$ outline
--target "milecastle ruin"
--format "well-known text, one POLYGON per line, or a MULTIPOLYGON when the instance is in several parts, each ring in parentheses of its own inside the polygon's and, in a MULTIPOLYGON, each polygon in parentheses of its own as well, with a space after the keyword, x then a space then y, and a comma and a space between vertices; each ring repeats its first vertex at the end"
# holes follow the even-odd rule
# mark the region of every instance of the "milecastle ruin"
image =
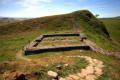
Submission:
POLYGON ((53 46, 43 47, 39 48, 41 47, 37 47, 39 43, 40 44, 43 40, 44 38, 53 37, 61 37, 61 36, 65 37, 72 36, 76 36, 80 38, 80 42, 81 41, 83 41, 82 37, 81 39, 80 36, 80 34, 78 33, 66 33, 62 34, 48 34, 42 35, 36 39, 31 43, 29 45, 25 51, 25 55, 29 55, 39 53, 45 52, 56 51, 63 51, 76 49, 80 49, 89 50, 90 48, 90 47, 82 43, 83 44, 77 44, 73 45, 75 44, 65 45, 53 46))

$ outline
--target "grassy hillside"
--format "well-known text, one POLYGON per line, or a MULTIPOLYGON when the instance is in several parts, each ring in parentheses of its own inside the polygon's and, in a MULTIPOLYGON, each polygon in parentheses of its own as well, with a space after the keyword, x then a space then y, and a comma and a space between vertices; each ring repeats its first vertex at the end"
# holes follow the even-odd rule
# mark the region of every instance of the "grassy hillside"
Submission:
MULTIPOLYGON (((9 60, 13 59, 14 58, 16 53, 23 45, 27 44, 29 40, 31 40, 30 41, 34 39, 41 34, 54 33, 61 33, 76 32, 76 29, 74 25, 75 23, 73 21, 73 13, 71 13, 69 14, 61 15, 51 16, 39 18, 31 19, 17 22, 2 24, 0 26, 0 57, 0 61, 9 60)), ((79 24, 82 28, 82 29, 89 39, 93 41, 103 48, 111 50, 119 50, 117 46, 113 44, 111 40, 109 39, 109 35, 106 30, 104 24, 93 16, 90 12, 86 10, 81 10, 83 11, 77 11, 76 13, 77 19, 79 23, 79 24)))
POLYGON ((70 15, 64 15, 54 16, 50 16, 41 18, 26 20, 17 22, 9 23, 8 25, 8 23, 0 25, 0 43, 1 41, 0 45, 1 49, 0 47, 0 61, 6 60, 10 60, 13 59, 13 58, 18 50, 21 49, 22 46, 26 44, 29 40, 33 40, 34 39, 41 34, 53 33, 57 33, 62 32, 60 33, 69 32, 76 32, 73 26, 72 19, 72 15, 68 14, 70 15))
POLYGON ((120 36, 119 38, 120 32, 120 17, 116 17, 114 18, 104 18, 100 19, 105 25, 112 38, 113 38, 120 43, 120 36))

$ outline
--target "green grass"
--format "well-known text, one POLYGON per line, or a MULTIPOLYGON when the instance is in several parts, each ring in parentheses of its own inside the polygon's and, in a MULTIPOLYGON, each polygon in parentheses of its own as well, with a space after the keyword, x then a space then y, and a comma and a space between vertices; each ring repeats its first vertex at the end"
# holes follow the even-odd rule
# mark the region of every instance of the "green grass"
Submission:
POLYGON ((31 31, 31 35, 29 32, 29 34, 27 33, 15 36, 11 36, 7 37, 6 36, 2 36, 0 40, 0 48, 1 46, 0 51, 0 61, 5 61, 10 60, 8 61, 12 60, 15 60, 15 56, 18 50, 19 51, 22 47, 22 46, 26 45, 28 42, 28 40, 32 40, 38 36, 39 36, 39 34, 34 32, 33 34, 31 31))
POLYGON ((120 36, 119 38, 120 32, 120 17, 116 18, 106 18, 100 19, 105 25, 112 38, 113 38, 120 43, 120 36))

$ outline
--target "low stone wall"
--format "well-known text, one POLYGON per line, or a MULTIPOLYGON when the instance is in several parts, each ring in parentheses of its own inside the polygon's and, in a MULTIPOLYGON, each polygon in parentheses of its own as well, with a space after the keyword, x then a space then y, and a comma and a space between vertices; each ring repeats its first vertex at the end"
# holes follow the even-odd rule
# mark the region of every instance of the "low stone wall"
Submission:
POLYGON ((64 34, 46 34, 42 35, 37 38, 30 44, 29 48, 36 47, 44 38, 49 37, 64 36, 80 36, 80 34, 76 33, 66 33, 64 34))
POLYGON ((79 33, 67 33, 63 34, 48 34, 42 35, 45 37, 50 37, 63 36, 80 36, 79 33))
POLYGON ((42 35, 36 39, 35 38, 35 42, 41 42, 43 40, 44 36, 42 35))
POLYGON ((90 49, 95 52, 98 53, 104 54, 110 56, 115 57, 115 58, 120 60, 120 53, 118 52, 116 52, 105 50, 101 48, 94 43, 89 40, 83 40, 83 41, 86 45, 90 46, 90 49))
POLYGON ((30 44, 29 48, 34 47, 36 47, 44 38, 49 37, 64 36, 80 36, 80 34, 78 33, 66 33, 62 34, 46 34, 42 35, 37 38, 30 44))
POLYGON ((53 51, 51 52, 60 51, 66 51, 75 49, 79 49, 90 50, 90 47, 86 45, 82 44, 83 45, 71 45, 63 46, 65 45, 61 46, 56 46, 44 48, 36 48, 26 49, 25 54, 26 55, 36 54, 39 53, 48 52, 53 51))
POLYGON ((45 52, 54 51, 62 51, 76 49, 82 49, 89 50, 90 49, 89 46, 83 45, 71 45, 63 46, 65 45, 61 46, 57 46, 56 48, 56 46, 44 48, 38 48, 36 47, 44 38, 49 37, 63 36, 80 36, 80 34, 78 33, 66 33, 62 34, 46 34, 42 35, 37 38, 31 43, 30 44, 26 50, 25 51, 25 55, 29 55, 32 54, 45 52))

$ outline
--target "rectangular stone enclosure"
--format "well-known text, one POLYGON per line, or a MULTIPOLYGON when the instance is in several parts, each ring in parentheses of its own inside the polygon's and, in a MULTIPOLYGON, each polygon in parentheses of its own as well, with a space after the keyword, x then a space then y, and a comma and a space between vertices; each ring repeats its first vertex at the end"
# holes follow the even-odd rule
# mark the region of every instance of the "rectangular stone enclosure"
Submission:
POLYGON ((63 51, 68 50, 79 49, 83 49, 88 50, 90 49, 89 46, 86 45, 82 43, 80 36, 80 34, 78 33, 67 33, 63 34, 48 34, 42 35, 40 36, 31 43, 29 45, 26 49, 25 51, 25 55, 37 54, 40 53, 54 51, 63 51))

